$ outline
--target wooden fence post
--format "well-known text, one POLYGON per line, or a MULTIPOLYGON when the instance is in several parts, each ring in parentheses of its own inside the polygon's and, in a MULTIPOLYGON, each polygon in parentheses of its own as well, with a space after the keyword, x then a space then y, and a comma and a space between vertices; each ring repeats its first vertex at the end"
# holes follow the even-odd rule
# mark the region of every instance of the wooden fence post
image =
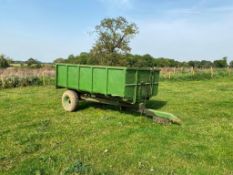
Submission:
POLYGON ((3 85, 3 79, 1 73, 0 76, 0 82, 1 80, 0 89, 3 85))
POLYGON ((212 65, 210 69, 211 74, 211 78, 215 77, 214 76, 214 73, 212 65))
POLYGON ((228 65, 227 70, 228 76, 232 75, 231 74, 231 71, 229 66, 228 65))
POLYGON ((194 67, 191 67, 191 72, 193 77, 195 74, 194 67))
POLYGON ((45 86, 45 75, 43 71, 43 86, 45 86))

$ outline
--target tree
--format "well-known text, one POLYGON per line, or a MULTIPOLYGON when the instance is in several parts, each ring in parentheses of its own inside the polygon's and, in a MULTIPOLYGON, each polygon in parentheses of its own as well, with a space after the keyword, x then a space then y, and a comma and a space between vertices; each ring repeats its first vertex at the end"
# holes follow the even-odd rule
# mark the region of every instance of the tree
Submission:
POLYGON ((26 62, 28 67, 33 67, 33 66, 37 68, 40 68, 41 66, 41 62, 38 61, 38 60, 31 58, 29 58, 26 62))
POLYGON ((78 59, 79 59, 79 64, 87 64, 89 59, 90 59, 90 54, 85 52, 81 52, 78 59))
POLYGON ((154 61, 154 65, 157 67, 170 67, 171 61, 171 59, 160 57, 161 58, 156 58, 154 61))
POLYGON ((10 66, 7 60, 4 55, 0 55, 0 68, 6 68, 10 66))
POLYGON ((91 56, 98 60, 99 64, 104 64, 111 65, 116 64, 118 55, 126 54, 130 52, 131 48, 129 47, 129 43, 132 38, 138 33, 138 27, 133 23, 129 23, 126 19, 122 17, 117 17, 119 18, 107 18, 102 20, 100 24, 95 27, 95 32, 97 35, 97 40, 94 46, 91 51, 91 56))
POLYGON ((211 61, 203 60, 200 62, 200 66, 203 68, 209 68, 213 66, 213 63, 211 61))
POLYGON ((219 60, 215 60, 214 62, 214 66, 218 68, 224 68, 228 66, 227 61, 227 57, 222 58, 224 59, 219 60))
POLYGON ((199 61, 189 61, 188 64, 190 67, 197 68, 201 68, 201 62, 199 61))
POLYGON ((53 61, 55 64, 60 63, 65 63, 67 61, 63 58, 58 58, 53 61))
POLYGON ((61 61, 64 62, 75 64, 94 64, 94 61, 90 58, 90 54, 86 52, 81 52, 80 55, 74 56, 73 54, 69 55, 67 59, 61 61))
POLYGON ((233 60, 232 60, 229 65, 232 69, 233 67, 233 60))
POLYGON ((145 64, 144 63, 143 67, 153 67, 154 65, 154 61, 153 63, 154 59, 151 55, 147 54, 145 55, 143 55, 142 58, 144 60, 145 64))

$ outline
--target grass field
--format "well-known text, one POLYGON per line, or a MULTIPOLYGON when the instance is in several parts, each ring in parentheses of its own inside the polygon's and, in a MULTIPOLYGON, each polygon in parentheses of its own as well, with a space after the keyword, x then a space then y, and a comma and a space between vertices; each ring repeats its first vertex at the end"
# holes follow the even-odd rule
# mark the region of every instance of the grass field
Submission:
POLYGON ((220 79, 204 81, 189 81, 171 82, 165 81, 161 82, 158 96, 153 98, 148 106, 161 110, 174 113, 183 120, 183 126, 171 125, 160 125, 152 123, 150 119, 128 112, 121 113, 117 108, 111 108, 107 106, 90 104, 82 104, 80 111, 72 113, 63 112, 60 100, 64 89, 56 89, 52 86, 19 88, 0 90, 0 174, 69 174, 103 174, 107 175, 134 174, 221 174, 233 174, 233 78, 220 79))

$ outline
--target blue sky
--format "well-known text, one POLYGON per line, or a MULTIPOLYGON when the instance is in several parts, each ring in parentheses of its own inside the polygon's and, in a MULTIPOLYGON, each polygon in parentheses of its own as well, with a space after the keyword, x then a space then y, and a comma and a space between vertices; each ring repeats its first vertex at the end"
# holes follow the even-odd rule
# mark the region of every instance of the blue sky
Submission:
POLYGON ((95 40, 95 36, 91 34, 95 27, 103 18, 110 17, 125 16, 129 21, 134 22, 138 25, 140 33, 131 41, 132 53, 137 54, 144 54, 148 53, 156 57, 170 57, 178 60, 201 59, 212 60, 228 56, 229 60, 233 60, 233 0, 137 0, 0 0, 0 53, 1 53, 19 60, 25 60, 31 57, 48 62, 59 57, 66 57, 70 54, 78 54, 83 51, 89 51, 95 40))

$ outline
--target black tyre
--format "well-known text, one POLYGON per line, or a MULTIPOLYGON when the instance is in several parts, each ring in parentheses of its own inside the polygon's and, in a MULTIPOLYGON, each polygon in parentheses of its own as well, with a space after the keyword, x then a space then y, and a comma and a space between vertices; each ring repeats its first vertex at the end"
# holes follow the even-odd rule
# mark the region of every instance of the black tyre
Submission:
POLYGON ((75 91, 69 90, 68 90, 64 92, 62 98, 62 105, 65 110, 66 111, 71 112, 75 111, 78 107, 78 101, 79 103, 78 95, 75 91))

